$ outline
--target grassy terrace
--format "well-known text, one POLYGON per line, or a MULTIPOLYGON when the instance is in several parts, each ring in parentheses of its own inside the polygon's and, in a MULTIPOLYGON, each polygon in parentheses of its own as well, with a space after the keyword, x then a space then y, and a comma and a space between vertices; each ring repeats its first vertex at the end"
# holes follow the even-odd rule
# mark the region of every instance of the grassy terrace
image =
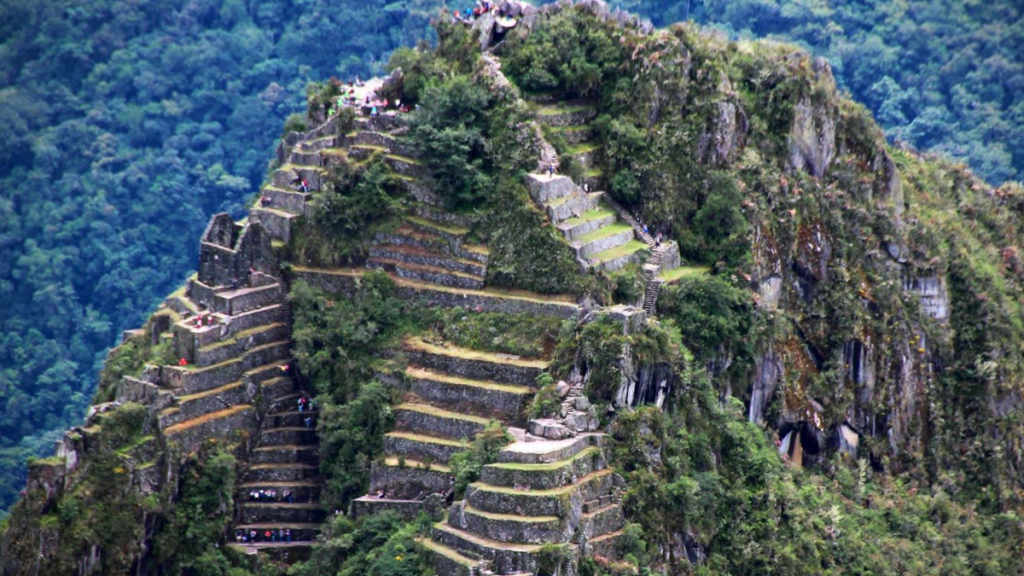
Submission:
POLYGON ((386 437, 399 438, 422 443, 435 444, 452 447, 465 448, 469 446, 468 442, 418 434, 401 431, 394 431, 385 434, 386 437))
POLYGON ((535 392, 532 388, 524 386, 517 386, 504 384, 483 380, 476 380, 438 373, 423 369, 414 367, 408 367, 405 372, 406 376, 416 379, 425 379, 443 383, 459 385, 482 389, 518 394, 531 394, 535 392))
POLYGON ((577 217, 570 218, 560 223, 570 227, 605 218, 616 215, 612 209, 600 208, 594 210, 588 211, 577 217))
POLYGON ((578 242, 583 245, 607 238, 614 235, 632 231, 632 227, 624 223, 614 223, 590 232, 577 238, 574 242, 578 242))
POLYGON ((632 254, 639 251, 648 249, 647 243, 634 239, 620 246, 597 253, 590 260, 591 262, 597 264, 608 262, 624 256, 632 254))
POLYGON ((434 463, 429 464, 409 459, 402 459, 404 466, 400 466, 400 459, 397 457, 389 457, 384 460, 385 465, 390 467, 418 469, 447 473, 451 473, 451 468, 442 464, 434 463))
POLYGON ((413 349, 440 355, 456 357, 468 360, 476 360, 499 364, 511 365, 541 369, 546 369, 550 362, 544 360, 530 359, 513 359, 493 353, 474 350, 451 345, 443 347, 428 343, 417 337, 409 337, 404 342, 404 346, 408 349, 413 349))
POLYGON ((240 387, 243 383, 240 381, 236 381, 226 385, 206 391, 179 397, 178 401, 179 405, 189 402, 212 396, 240 387))
POLYGON ((391 151, 387 148, 382 146, 374 145, 360 144, 356 144, 349 147, 352 149, 358 149, 369 150, 372 152, 379 152, 386 153, 391 151))
POLYGON ((283 218, 293 218, 301 215, 297 213, 292 212, 278 208, 264 207, 258 207, 254 209, 264 212, 271 213, 283 218))
POLYGON ((465 228, 452 225, 438 223, 415 216, 406 216, 405 220, 425 228, 439 230, 453 235, 462 236, 468 234, 469 230, 465 228))
POLYGON ((591 152, 601 148, 597 143, 587 142, 574 145, 572 145, 567 148, 567 152, 573 155, 581 154, 591 152))
POLYGON ((593 110, 593 106, 588 104, 571 104, 559 103, 561 104, 549 105, 539 105, 536 110, 540 116, 554 116, 562 114, 568 114, 593 110))
POLYGON ((544 546, 541 544, 531 544, 509 543, 501 542, 482 537, 453 527, 443 521, 434 525, 434 529, 458 535, 461 538, 484 548, 500 549, 513 551, 526 552, 528 553, 537 551, 544 546))
MULTIPOLYGON (((576 302, 574 297, 570 295, 545 295, 526 291, 506 289, 490 288, 479 290, 451 288, 438 285, 413 281, 389 274, 395 283, 402 287, 432 291, 488 297, 514 299, 538 303, 562 305, 576 307, 576 302)), ((361 277, 366 273, 366 269, 354 269, 346 268, 332 269, 310 268, 298 266, 294 266, 293 270, 299 273, 322 274, 342 276, 357 278, 361 277)))
POLYGON ((489 419, 471 415, 448 411, 425 404, 404 403, 394 407, 394 411, 409 411, 441 418, 460 420, 481 424, 486 426, 490 421, 489 419))
POLYGON ((478 565, 478 562, 469 558, 446 546, 435 542, 428 538, 419 538, 415 541, 427 550, 441 555, 459 564, 468 568, 472 568, 478 565))
POLYGON ((573 199, 575 195, 570 193, 564 196, 557 198, 545 203, 546 206, 554 208, 563 204, 573 199))
POLYGON ((416 166, 420 166, 422 163, 418 160, 408 157, 395 154, 387 154, 386 157, 390 159, 395 160, 412 165, 416 166))
POLYGON ((490 485, 480 482, 475 482, 469 485, 484 492, 489 492, 530 497, 552 497, 559 496, 577 489, 581 485, 598 478, 611 474, 612 470, 609 468, 599 471, 593 472, 579 479, 577 483, 549 489, 537 490, 518 490, 514 488, 490 485))
POLYGON ((237 333, 230 338, 200 348, 199 350, 203 352, 213 350, 235 344, 240 340, 256 334, 274 329, 284 325, 281 323, 274 323, 266 325, 258 326, 237 333))
POLYGON ((478 516, 492 520, 503 521, 510 521, 524 523, 558 523, 560 518, 553 516, 525 516, 509 514, 486 512, 472 507, 467 503, 464 508, 465 512, 478 516))
POLYGON ((280 166, 278 170, 311 170, 322 173, 326 173, 325 169, 317 166, 297 165, 291 163, 287 163, 280 166))
POLYGON ((201 417, 183 422, 170 427, 164 430, 165 435, 169 436, 186 431, 194 427, 220 419, 229 417, 242 412, 252 410, 252 406, 247 404, 242 404, 223 410, 207 414, 201 417))
POLYGON ((529 471, 553 471, 567 466, 577 460, 593 456, 601 452, 600 448, 592 446, 581 451, 568 459, 549 463, 497 463, 486 465, 489 467, 506 470, 529 471))
POLYGON ((320 151, 321 155, 337 156, 338 157, 347 158, 348 154, 347 149, 343 148, 327 148, 320 151))
POLYGON ((668 283, 675 282, 683 279, 704 276, 710 273, 710 268, 705 266, 683 266, 674 269, 663 271, 659 275, 661 279, 668 283))

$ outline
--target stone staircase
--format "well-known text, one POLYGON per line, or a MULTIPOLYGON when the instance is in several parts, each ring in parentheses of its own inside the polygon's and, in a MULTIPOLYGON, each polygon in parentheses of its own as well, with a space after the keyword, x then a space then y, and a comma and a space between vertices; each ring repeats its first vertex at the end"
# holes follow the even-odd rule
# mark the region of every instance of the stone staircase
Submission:
POLYGON ((405 392, 405 402, 395 407, 395 429, 384 437, 385 459, 373 464, 369 494, 353 502, 353 513, 358 516, 389 508, 410 516, 419 510, 428 496, 436 494, 446 497, 450 495, 454 481, 449 464, 451 457, 464 449, 492 420, 513 427, 525 425, 525 412, 535 392, 534 381, 548 365, 546 361, 478 351, 410 337, 403 344, 403 352, 409 364, 398 377, 383 377, 405 392))
POLYGON ((318 503, 323 483, 319 473, 319 449, 315 411, 299 412, 297 402, 302 395, 293 376, 294 362, 291 353, 292 310, 283 281, 271 274, 277 270, 269 235, 258 223, 237 224, 223 213, 212 218, 201 243, 199 273, 188 280, 185 290, 169 298, 165 304, 180 318, 171 328, 176 354, 182 361, 159 369, 159 395, 166 399, 159 404, 158 421, 164 435, 187 451, 194 451, 200 443, 211 438, 230 439, 239 431, 258 432, 258 440, 250 446, 248 467, 236 494, 235 541, 249 553, 264 552, 280 560, 291 562, 307 557, 325 516, 318 503), (258 489, 278 491, 278 498, 252 501, 247 494, 258 489), (243 543, 240 534, 258 533, 243 543), (283 491, 290 491, 290 502, 283 491))
MULTIPOLYGON (((623 481, 606 466, 603 449, 605 438, 604 434, 591 433, 560 441, 516 442, 499 453, 499 462, 485 466, 479 482, 471 484, 463 501, 456 502, 445 520, 436 524, 430 539, 421 540, 422 545, 433 554, 434 566, 438 573, 462 576, 488 572, 500 574, 535 573, 538 567, 537 555, 544 544, 565 544, 576 558, 581 548, 614 558, 614 546, 625 520, 617 496, 623 481)), ((559 568, 562 574, 575 574, 574 559, 559 568)))
POLYGON ((291 132, 282 139, 277 150, 278 166, 261 190, 260 198, 250 210, 250 219, 259 222, 270 231, 274 239, 286 243, 290 240, 292 227, 296 219, 308 214, 311 207, 315 203, 317 194, 325 185, 331 167, 345 163, 360 164, 379 154, 396 175, 398 180, 408 193, 420 203, 440 205, 440 201, 423 182, 426 170, 399 135, 407 129, 405 119, 396 113, 388 112, 375 117, 357 116, 350 132, 341 135, 342 121, 336 114, 307 132, 291 132), (307 181, 307 191, 302 191, 301 180, 307 181))
POLYGON ((303 397, 303 392, 295 391, 271 400, 262 428, 259 446, 252 453, 250 466, 241 484, 236 499, 237 514, 234 530, 237 541, 247 553, 262 552, 282 561, 291 562, 307 558, 326 514, 318 502, 323 483, 319 470, 320 454, 316 430, 317 410, 298 410, 298 400, 303 397), (262 499, 253 499, 249 494, 258 490, 275 491, 275 496, 262 499))

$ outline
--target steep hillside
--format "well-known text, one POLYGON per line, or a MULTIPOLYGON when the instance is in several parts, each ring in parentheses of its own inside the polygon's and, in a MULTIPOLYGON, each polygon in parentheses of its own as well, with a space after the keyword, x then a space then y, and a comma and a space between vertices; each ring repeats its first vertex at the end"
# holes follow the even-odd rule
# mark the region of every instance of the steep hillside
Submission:
POLYGON ((309 91, 305 128, 285 131, 269 176, 241 222, 217 214, 203 233, 197 274, 109 356, 91 417, 64 436, 55 457, 33 462, 28 485, 0 539, 0 574, 372 574, 386 575, 728 573, 1010 574, 1022 572, 1022 409, 1024 192, 1016 183, 993 189, 961 167, 889 147, 865 109, 839 96, 828 63, 776 42, 731 43, 685 24, 654 31, 633 17, 588 0, 539 8, 511 2, 470 22, 446 16, 437 22, 438 47, 397 50, 387 79, 355 85, 330 80, 309 91))

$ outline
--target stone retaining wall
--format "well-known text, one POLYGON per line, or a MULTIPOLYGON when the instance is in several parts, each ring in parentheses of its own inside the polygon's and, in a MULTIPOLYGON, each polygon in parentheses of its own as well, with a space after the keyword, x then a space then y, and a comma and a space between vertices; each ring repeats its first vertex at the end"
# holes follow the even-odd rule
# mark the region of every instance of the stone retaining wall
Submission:
POLYGON ((372 465, 371 474, 371 481, 369 493, 374 494, 381 490, 385 490, 390 498, 409 499, 434 493, 443 493, 449 489, 452 477, 450 474, 436 470, 430 470, 419 468, 388 466, 376 462, 372 465))
POLYGON ((485 425, 475 421, 445 417, 419 411, 400 409, 395 409, 395 430, 426 434, 453 439, 473 439, 477 434, 485 429, 485 425))
POLYGON ((559 520, 541 521, 523 521, 517 518, 494 518, 480 515, 466 505, 464 501, 454 503, 449 514, 449 525, 498 542, 542 544, 567 542, 571 536, 571 530, 567 524, 559 520))
POLYGON ((405 352, 409 362, 439 372, 444 372, 465 378, 515 384, 526 386, 534 386, 537 377, 543 372, 540 368, 465 358, 440 354, 418 349, 406 349, 405 352))
POLYGON ((183 454, 191 453, 197 451, 202 443, 212 438, 227 439, 236 431, 254 430, 259 426, 255 409, 249 408, 235 413, 229 416, 212 420, 196 425, 172 435, 168 436, 168 441, 176 443, 180 447, 183 454))
POLYGON ((632 229, 626 229, 622 231, 615 233, 603 238, 590 242, 579 247, 577 253, 580 258, 588 259, 600 252, 623 245, 634 238, 634 234, 632 229))
POLYGON ((572 483, 574 477, 578 479, 592 472, 602 470, 607 467, 603 454, 598 450, 584 456, 576 457, 566 465, 547 470, 522 469, 500 465, 487 465, 482 469, 480 480, 485 483, 497 486, 513 487, 518 484, 530 485, 534 489, 547 489, 561 487, 572 483))

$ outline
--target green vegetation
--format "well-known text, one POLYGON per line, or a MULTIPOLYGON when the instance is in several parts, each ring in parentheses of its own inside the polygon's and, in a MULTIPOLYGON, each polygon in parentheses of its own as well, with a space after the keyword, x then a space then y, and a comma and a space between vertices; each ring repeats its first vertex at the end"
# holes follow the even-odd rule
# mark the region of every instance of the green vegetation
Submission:
POLYGON ((351 499, 365 494, 371 462, 383 452, 383 434, 391 428, 391 393, 385 386, 374 380, 374 354, 392 341, 403 330, 403 303, 394 296, 395 284, 383 272, 371 272, 365 275, 358 290, 351 298, 338 297, 315 290, 300 282, 293 287, 295 357, 316 392, 321 413, 318 419, 323 471, 327 477, 327 489, 321 500, 329 507, 346 506, 351 499))
POLYGON ((498 422, 492 421, 487 425, 486 429, 479 433, 466 450, 459 452, 452 456, 450 466, 452 473, 455 477, 455 492, 457 500, 462 498, 468 485, 478 480, 482 469, 486 465, 496 462, 500 451, 514 440, 510 433, 498 422))
POLYGON ((498 352, 532 358, 542 358, 553 347, 561 322, 558 318, 494 313, 470 313, 460 309, 428 308, 422 310, 419 322, 430 327, 439 336, 458 346, 483 351, 498 352))
POLYGON ((324 543, 316 547, 310 561, 296 565, 289 572, 289 576, 318 576, 324 574, 334 574, 338 576, 361 576, 367 574, 386 576, 422 576, 429 573, 427 567, 429 556, 423 553, 414 541, 417 536, 429 536, 433 521, 425 516, 421 516, 413 522, 407 523, 391 511, 366 517, 357 523, 342 515, 333 516, 324 527, 324 543))

